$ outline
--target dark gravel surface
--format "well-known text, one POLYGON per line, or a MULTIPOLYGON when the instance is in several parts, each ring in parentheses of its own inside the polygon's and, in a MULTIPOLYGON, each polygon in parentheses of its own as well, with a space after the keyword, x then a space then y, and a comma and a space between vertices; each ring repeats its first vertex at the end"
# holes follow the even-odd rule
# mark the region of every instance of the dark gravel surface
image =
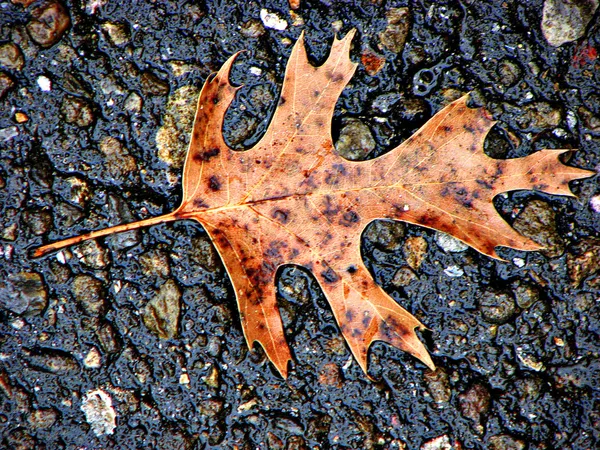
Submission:
POLYGON ((550 47, 541 31, 543 1, 306 1, 292 14, 288 2, 176 1, 14 1, 0 2, 0 448, 10 449, 156 448, 165 449, 237 448, 442 449, 592 449, 600 446, 600 238, 600 190, 597 177, 572 184, 577 198, 560 198, 532 192, 517 192, 497 198, 497 210, 519 230, 549 248, 531 253, 502 249, 506 262, 495 261, 430 230, 378 221, 363 236, 363 256, 381 286, 432 330, 422 335, 439 369, 433 374, 411 357, 380 342, 371 348, 368 378, 351 358, 324 298, 309 272, 287 267, 279 276, 280 307, 295 360, 288 381, 282 380, 258 348, 251 352, 245 346, 229 280, 202 227, 191 221, 167 224, 89 242, 37 260, 30 257, 32 248, 60 238, 171 211, 179 204, 181 167, 198 88, 232 54, 245 48, 232 73, 233 82, 245 85, 229 111, 224 132, 230 145, 243 149, 257 140, 269 121, 292 43, 304 29, 308 50, 315 62, 325 59, 334 33, 358 29, 351 58, 362 63, 337 105, 333 131, 342 153, 353 159, 377 156, 406 139, 442 106, 464 92, 473 91, 474 103, 486 106, 499 121, 487 140, 486 152, 499 158, 521 157, 541 148, 579 148, 568 164, 600 170, 600 22, 597 11, 578 41, 550 47), (261 8, 288 22, 284 31, 264 26, 261 8))

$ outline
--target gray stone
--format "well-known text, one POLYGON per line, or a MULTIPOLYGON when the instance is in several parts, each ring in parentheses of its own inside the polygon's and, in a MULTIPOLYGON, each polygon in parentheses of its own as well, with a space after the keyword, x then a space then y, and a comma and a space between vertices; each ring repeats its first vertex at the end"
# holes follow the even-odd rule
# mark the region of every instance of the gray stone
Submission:
POLYGON ((557 231, 556 226, 556 215, 548 203, 541 200, 532 200, 524 208, 514 222, 513 226, 518 232, 531 239, 538 244, 544 246, 542 253, 549 257, 554 258, 560 256, 564 251, 564 243, 557 231))
POLYGON ((479 302, 480 310, 484 319, 490 323, 501 324, 508 322, 510 318, 516 314, 517 310, 514 299, 505 293, 498 293, 491 291, 486 291, 481 296, 479 302))
POLYGON ((388 221, 378 220, 369 224, 364 232, 364 237, 374 243, 378 247, 383 250, 392 251, 399 249, 402 244, 405 231, 404 224, 398 221, 386 220, 388 221))
POLYGON ((167 280, 160 288, 156 296, 148 302, 142 314, 143 321, 147 328, 162 339, 170 339, 176 336, 178 329, 180 309, 181 293, 174 280, 167 280))
POLYGON ((573 41, 578 39, 584 35, 586 28, 592 18, 599 4, 598 0, 545 0, 543 8, 543 14, 541 26, 544 36, 550 45, 557 47, 565 43, 573 41))
POLYGON ((0 306, 5 309, 9 310, 16 314, 23 315, 29 315, 38 314, 44 311, 47 306, 48 300, 48 295, 41 275, 37 273, 20 272, 16 274, 10 274, 6 279, 0 280, 0 306))
POLYGON ((352 119, 347 121, 343 128, 341 129, 339 138, 336 144, 336 150, 339 155, 346 159, 354 161, 359 160, 364 160, 375 147, 376 143, 368 126, 362 121, 356 119, 352 119))

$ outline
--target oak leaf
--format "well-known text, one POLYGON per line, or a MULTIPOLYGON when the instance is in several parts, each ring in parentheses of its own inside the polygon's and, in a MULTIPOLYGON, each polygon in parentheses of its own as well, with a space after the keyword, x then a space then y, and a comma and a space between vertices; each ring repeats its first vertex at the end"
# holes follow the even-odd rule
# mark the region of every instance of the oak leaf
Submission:
POLYGON ((395 219, 447 232, 484 254, 498 259, 495 248, 500 245, 522 250, 539 250, 540 246, 514 231, 497 213, 491 200, 498 193, 520 189, 534 189, 561 195, 572 195, 567 184, 572 180, 592 176, 593 172, 565 166, 557 158, 564 150, 543 150, 521 159, 493 160, 483 153, 483 140, 494 123, 484 110, 467 108, 465 96, 446 106, 400 146, 373 160, 357 162, 345 160, 335 153, 330 130, 335 103, 357 67, 348 57, 354 30, 343 39, 335 39, 329 57, 319 68, 309 64, 302 35, 293 48, 287 67, 278 105, 266 133, 256 145, 247 151, 234 151, 227 146, 221 132, 223 118, 238 89, 228 82, 235 55, 207 80, 201 92, 183 174, 183 202, 173 213, 79 236, 39 248, 35 256, 91 238, 179 219, 195 219, 203 225, 220 255, 233 284, 247 345, 258 342, 284 378, 291 358, 276 301, 275 278, 278 268, 285 264, 301 265, 313 272, 327 298, 348 346, 362 369, 366 372, 368 347, 376 340, 382 340, 412 354, 433 370, 435 365, 414 330, 424 326, 376 285, 361 259, 360 237, 367 224, 376 219, 395 219))

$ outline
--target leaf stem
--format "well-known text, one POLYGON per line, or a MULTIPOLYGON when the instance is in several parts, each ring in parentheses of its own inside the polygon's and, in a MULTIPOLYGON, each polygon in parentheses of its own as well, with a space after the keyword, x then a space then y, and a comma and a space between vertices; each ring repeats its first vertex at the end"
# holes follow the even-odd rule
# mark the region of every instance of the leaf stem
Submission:
POLYGON ((180 216, 175 212, 146 219, 131 223, 119 225, 73 237, 49 244, 43 246, 36 249, 33 253, 33 257, 41 257, 53 251, 82 242, 86 240, 102 237, 108 235, 137 229, 148 226, 169 222, 180 219, 180 216))

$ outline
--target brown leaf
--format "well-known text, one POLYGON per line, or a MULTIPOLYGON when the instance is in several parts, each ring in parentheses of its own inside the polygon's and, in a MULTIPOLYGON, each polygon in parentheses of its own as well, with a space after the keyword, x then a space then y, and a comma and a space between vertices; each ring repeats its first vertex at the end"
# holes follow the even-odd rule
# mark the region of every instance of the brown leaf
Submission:
POLYGON ((205 228, 221 256, 232 281, 248 346, 258 341, 284 378, 291 358, 276 302, 275 273, 282 264, 300 264, 313 272, 325 294, 348 345, 363 370, 367 371, 367 351, 373 341, 382 340, 411 353, 433 370, 433 362, 414 331, 423 325, 378 287, 360 259, 360 235, 370 221, 383 218, 400 220, 447 232, 488 256, 499 258, 494 248, 501 245, 523 250, 537 250, 541 246, 515 232, 497 213, 491 200, 499 193, 519 189, 536 189, 555 194, 570 195, 568 182, 594 173, 562 165, 557 158, 565 150, 544 150, 524 158, 494 161, 481 150, 485 136, 494 123, 482 109, 468 109, 465 96, 445 107, 404 143, 388 153, 370 161, 352 162, 335 155, 331 134, 331 120, 336 101, 357 67, 348 57, 354 30, 342 40, 334 40, 329 58, 318 68, 308 63, 302 35, 294 47, 288 63, 278 106, 263 138, 251 149, 240 153, 227 147, 221 133, 224 115, 237 90, 228 80, 235 54, 206 82, 201 92, 183 176, 183 200, 181 206, 171 214, 76 237, 37 249, 36 256, 86 239, 177 219, 197 219, 205 228))

